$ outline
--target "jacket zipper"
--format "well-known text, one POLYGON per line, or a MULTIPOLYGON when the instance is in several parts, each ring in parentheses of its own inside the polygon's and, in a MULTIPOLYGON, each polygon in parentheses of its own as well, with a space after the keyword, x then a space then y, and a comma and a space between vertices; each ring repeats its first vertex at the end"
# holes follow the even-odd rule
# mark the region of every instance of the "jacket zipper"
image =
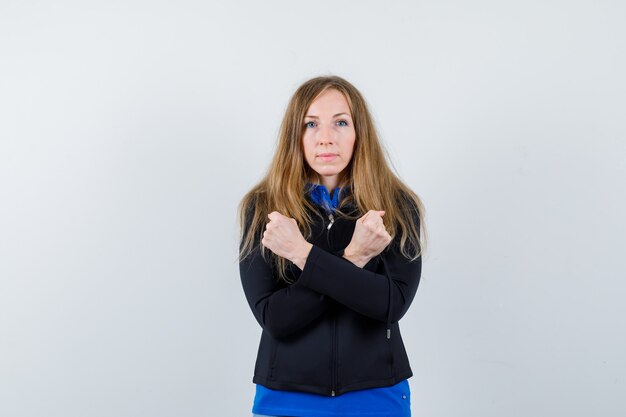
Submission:
POLYGON ((336 394, 335 392, 336 384, 336 378, 337 368, 336 364, 337 358, 336 359, 337 354, 337 350, 336 346, 337 322, 335 317, 333 320, 333 326, 332 349, 332 359, 331 364, 332 362, 331 383, 331 395, 333 398, 336 394))
MULTIPOLYGON (((331 397, 336 396, 335 388, 336 390, 337 368, 336 362, 337 360, 337 320, 334 316, 333 321, 332 337, 331 341, 332 345, 331 356, 331 397)), ((334 217, 331 211, 328 215, 329 223, 327 226, 327 240, 330 246, 330 230, 334 223, 334 217)))

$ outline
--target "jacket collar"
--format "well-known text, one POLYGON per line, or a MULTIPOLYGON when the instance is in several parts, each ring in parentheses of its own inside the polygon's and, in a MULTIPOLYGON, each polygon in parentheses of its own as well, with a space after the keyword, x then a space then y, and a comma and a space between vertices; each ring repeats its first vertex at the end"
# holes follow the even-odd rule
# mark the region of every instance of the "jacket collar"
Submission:
MULTIPOLYGON (((305 186, 305 194, 310 197, 311 200, 319 206, 323 208, 328 213, 332 213, 333 211, 338 209, 341 199, 347 194, 351 192, 351 186, 341 187, 337 187, 333 189, 332 198, 327 187, 321 184, 307 183, 305 186)), ((349 204, 351 208, 354 204, 349 204)))

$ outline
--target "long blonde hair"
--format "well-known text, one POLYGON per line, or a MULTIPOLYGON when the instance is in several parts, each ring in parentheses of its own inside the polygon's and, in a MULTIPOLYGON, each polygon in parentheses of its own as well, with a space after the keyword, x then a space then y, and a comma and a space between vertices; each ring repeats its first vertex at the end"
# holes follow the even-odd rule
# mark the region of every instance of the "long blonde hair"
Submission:
POLYGON ((351 110, 356 136, 352 158, 339 181, 339 186, 351 186, 352 193, 344 194, 340 206, 352 202, 356 207, 360 216, 371 210, 385 210, 383 221, 388 233, 393 237, 400 233, 400 248, 402 255, 411 261, 421 256, 426 246, 426 232, 424 220, 424 207, 419 197, 394 174, 388 163, 365 101, 360 92, 349 82, 339 76, 322 76, 308 80, 299 87, 290 99, 279 131, 278 145, 271 164, 264 178, 245 195, 239 204, 240 236, 239 260, 243 260, 258 246, 264 259, 268 260, 268 256, 277 269, 280 278, 287 282, 286 270, 289 261, 264 248, 260 241, 271 211, 277 211, 288 217, 294 218, 305 238, 309 239, 313 220, 309 213, 314 209, 305 197, 305 187, 309 179, 319 177, 305 162, 302 141, 304 130, 304 117, 312 102, 327 89, 335 89, 345 96, 351 110))

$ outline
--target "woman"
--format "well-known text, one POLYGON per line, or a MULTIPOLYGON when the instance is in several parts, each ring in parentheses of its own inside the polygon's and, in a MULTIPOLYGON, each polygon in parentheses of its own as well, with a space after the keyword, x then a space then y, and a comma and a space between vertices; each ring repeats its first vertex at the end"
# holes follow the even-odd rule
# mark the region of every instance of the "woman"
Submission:
POLYGON ((240 273, 245 295, 255 317, 263 329, 253 377, 257 389, 252 412, 259 415, 311 417, 352 416, 410 416, 409 378, 412 373, 397 323, 413 301, 421 276, 421 256, 425 243, 422 204, 418 196, 397 178, 389 167, 364 99, 354 86, 339 76, 313 78, 300 86, 290 100, 280 130, 278 147, 266 177, 245 196, 240 205, 241 234, 240 255, 240 273))

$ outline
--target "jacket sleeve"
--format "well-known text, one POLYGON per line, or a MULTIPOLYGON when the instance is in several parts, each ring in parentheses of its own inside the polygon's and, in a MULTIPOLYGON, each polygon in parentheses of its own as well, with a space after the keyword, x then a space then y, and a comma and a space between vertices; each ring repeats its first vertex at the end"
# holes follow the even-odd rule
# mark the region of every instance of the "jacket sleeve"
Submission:
POLYGON ((411 262, 401 255, 397 237, 389 249, 380 254, 381 260, 386 267, 384 273, 378 273, 366 268, 360 268, 347 260, 336 256, 316 246, 311 249, 299 279, 299 284, 329 297, 359 313, 377 320, 390 323, 399 321, 407 311, 415 295, 420 281, 422 261, 421 256, 411 262))
POLYGON ((279 282, 273 273, 271 266, 262 258, 258 247, 251 254, 239 263, 241 280, 247 301, 258 323, 275 338, 282 338, 306 326, 322 314, 327 311, 329 305, 332 301, 325 296, 309 288, 297 284, 285 285, 279 282))

